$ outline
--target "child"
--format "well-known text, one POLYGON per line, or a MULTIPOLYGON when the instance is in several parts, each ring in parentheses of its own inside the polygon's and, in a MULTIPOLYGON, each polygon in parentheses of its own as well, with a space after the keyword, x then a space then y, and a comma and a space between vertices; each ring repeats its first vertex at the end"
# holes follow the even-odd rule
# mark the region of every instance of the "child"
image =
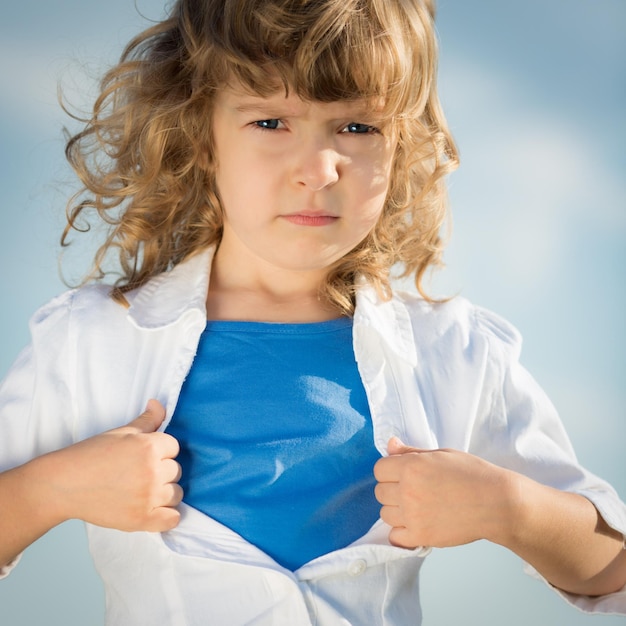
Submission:
POLYGON ((420 282, 426 269, 437 263, 442 248, 438 234, 446 212, 442 179, 456 165, 456 152, 439 109, 434 83, 435 51, 431 7, 423 3, 379 2, 178 2, 170 18, 133 42, 122 64, 107 76, 93 121, 68 144, 68 155, 87 188, 70 215, 70 227, 90 205, 115 226, 97 258, 98 267, 110 249, 119 249, 123 277, 115 290, 93 285, 62 296, 34 316, 32 347, 19 358, 0 393, 2 466, 0 497, 11 504, 0 520, 0 562, 6 564, 45 531, 69 517, 87 520, 92 552, 107 589, 108 623, 418 624, 417 573, 429 546, 451 546, 484 537, 513 549, 578 606, 608 611, 623 609, 626 577, 621 535, 626 527, 625 509, 609 486, 578 467, 552 408, 518 364, 519 337, 507 323, 459 298, 441 304, 389 290, 390 266, 399 263, 420 282))

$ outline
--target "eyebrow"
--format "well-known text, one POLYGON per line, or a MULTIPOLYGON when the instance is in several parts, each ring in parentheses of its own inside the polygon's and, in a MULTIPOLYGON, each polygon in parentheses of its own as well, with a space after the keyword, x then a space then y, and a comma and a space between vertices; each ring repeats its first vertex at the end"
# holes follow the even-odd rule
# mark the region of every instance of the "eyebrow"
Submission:
MULTIPOLYGON (((238 114, 248 115, 253 114, 258 114, 260 118, 267 119, 280 119, 300 115, 292 107, 287 99, 281 100, 273 98, 265 99, 246 99, 248 98, 231 103, 231 109, 238 114)), ((338 118, 353 117, 356 119, 371 120, 371 123, 377 123, 378 117, 377 111, 363 102, 353 101, 343 101, 348 106, 348 110, 335 113, 338 118)))
POLYGON ((265 115, 270 114, 270 113, 284 115, 290 111, 283 105, 272 102, 255 102, 245 103, 245 102, 233 107, 236 112, 245 114, 252 113, 261 113, 265 115))
MULTIPOLYGON (((252 102, 248 103, 242 103, 231 108, 238 113, 244 114, 257 113, 267 116, 276 117, 290 116, 295 114, 293 108, 282 103, 272 102, 263 102, 255 103, 252 102)), ((370 117, 375 116, 377 112, 365 106, 358 106, 353 109, 342 114, 341 116, 348 115, 354 115, 358 117, 370 117)))

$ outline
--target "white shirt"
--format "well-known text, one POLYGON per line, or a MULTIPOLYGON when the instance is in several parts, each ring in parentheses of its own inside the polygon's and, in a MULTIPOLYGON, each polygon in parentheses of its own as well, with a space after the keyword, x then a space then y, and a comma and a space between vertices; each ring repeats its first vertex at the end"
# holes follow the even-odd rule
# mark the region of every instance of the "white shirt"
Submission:
MULTIPOLYGON (((368 286, 359 290, 353 325, 355 355, 371 408, 376 448, 385 456, 388 439, 397 434, 406 444, 422 448, 454 448, 467 451, 557 488, 580 493, 591 500, 611 527, 626 533, 626 507, 610 486, 578 465, 566 434, 549 400, 518 362, 521 343, 518 333, 504 320, 459 298, 434 306, 411 294, 396 294, 390 302, 381 302, 368 286)), ((311 561, 292 573, 229 529, 183 503, 181 524, 169 533, 127 533, 88 525, 90 549, 105 586, 108 624, 118 626, 170 625, 306 625, 403 626, 420 623, 418 583, 420 566, 429 551, 425 548, 409 550, 389 545, 388 528, 381 520, 356 543, 311 561)), ((166 405, 166 428, 206 322, 205 304, 212 251, 197 255, 127 295, 129 310, 114 302, 102 285, 67 292, 39 310, 31 320, 32 344, 19 356, 0 388, 0 470, 11 468, 44 453, 125 424, 140 414, 151 396, 166 405)), ((626 613, 626 590, 595 599, 561 593, 568 601, 586 611, 626 613)))

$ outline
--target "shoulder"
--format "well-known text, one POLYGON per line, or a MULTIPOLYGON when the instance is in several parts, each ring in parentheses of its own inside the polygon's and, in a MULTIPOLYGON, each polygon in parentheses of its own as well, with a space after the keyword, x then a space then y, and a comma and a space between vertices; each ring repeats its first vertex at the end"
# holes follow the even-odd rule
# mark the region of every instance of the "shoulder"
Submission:
POLYGON ((522 337, 517 328, 501 316, 485 308, 475 305, 464 297, 458 296, 442 302, 428 302, 416 293, 399 291, 394 293, 393 298, 397 306, 404 308, 408 314, 416 341, 422 345, 430 343, 451 345, 464 350, 469 350, 483 346, 490 351, 502 352, 509 357, 517 357, 521 349, 522 337))
POLYGON ((94 284, 66 291, 51 300, 38 309, 32 316, 30 322, 31 331, 33 335, 58 331, 65 329, 69 331, 69 326, 89 326, 101 324, 106 320, 110 322, 119 317, 124 317, 126 310, 123 306, 114 301, 110 294, 112 288, 106 285, 94 284))

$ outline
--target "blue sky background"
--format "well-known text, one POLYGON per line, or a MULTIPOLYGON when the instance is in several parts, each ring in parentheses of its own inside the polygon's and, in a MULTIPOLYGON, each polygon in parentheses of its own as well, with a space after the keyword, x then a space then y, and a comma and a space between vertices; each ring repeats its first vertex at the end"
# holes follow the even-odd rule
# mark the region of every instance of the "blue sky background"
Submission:
MULTIPOLYGON (((622 0, 527 0, 523 2, 439 0, 439 28, 442 51, 440 85, 445 109, 462 154, 462 167, 450 180, 454 227, 445 270, 433 282, 438 293, 458 292, 506 317, 519 327, 525 338, 523 361, 551 396, 561 414, 582 462, 626 495, 626 409, 626 280, 626 120, 626 3, 622 0)), ((24 0, 0 6, 0 260, 1 321, 0 374, 4 373, 28 338, 27 321, 34 309, 65 288, 57 274, 58 236, 63 225, 63 209, 74 183, 63 159, 62 125, 68 123, 55 100, 59 80, 73 104, 87 104, 95 76, 118 56, 124 43, 145 25, 131 0, 88 2, 84 0, 24 0)), ((482 542, 457 549, 436 551, 423 568, 424 626, 460 623, 527 625, 624 625, 625 618, 586 616, 563 604, 553 592, 522 574, 519 560, 502 549, 482 542)), ((103 593, 86 551, 84 531, 78 522, 57 528, 27 552, 19 569, 0 585, 0 611, 7 626, 46 624, 77 626, 102 624, 103 593)), ((78 245, 64 262, 69 276, 77 276, 87 265, 89 245, 78 245)), ((163 15, 161 0, 135 0, 140 13, 155 19, 163 15)))

